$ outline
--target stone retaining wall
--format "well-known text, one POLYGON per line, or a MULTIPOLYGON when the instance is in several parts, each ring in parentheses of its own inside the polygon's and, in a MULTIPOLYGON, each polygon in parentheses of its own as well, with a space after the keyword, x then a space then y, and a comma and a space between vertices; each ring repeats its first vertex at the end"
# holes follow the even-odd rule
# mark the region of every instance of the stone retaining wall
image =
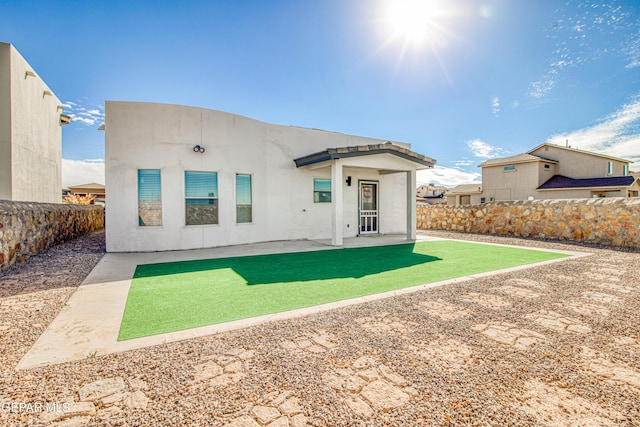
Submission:
POLYGON ((6 269, 17 262, 21 262, 26 258, 43 251, 61 242, 104 227, 104 208, 100 206, 87 205, 54 204, 23 202, 0 200, 0 271, 6 269))
POLYGON ((417 205, 417 228, 425 230, 432 229, 475 233, 505 235, 556 240, 569 240, 615 246, 623 246, 640 248, 640 198, 604 198, 600 199, 574 199, 494 202, 477 205, 451 206, 433 205, 417 205))

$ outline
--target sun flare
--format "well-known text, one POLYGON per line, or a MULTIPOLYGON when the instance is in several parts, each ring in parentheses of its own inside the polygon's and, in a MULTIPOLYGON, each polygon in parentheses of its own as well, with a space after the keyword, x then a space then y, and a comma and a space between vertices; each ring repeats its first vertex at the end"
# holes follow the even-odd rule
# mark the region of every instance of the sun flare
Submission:
POLYGON ((446 38, 446 32, 444 26, 444 22, 448 13, 447 5, 440 0, 388 0, 384 2, 383 19, 392 39, 401 42, 407 47, 411 46, 418 48, 428 45, 435 46, 441 45, 446 38))

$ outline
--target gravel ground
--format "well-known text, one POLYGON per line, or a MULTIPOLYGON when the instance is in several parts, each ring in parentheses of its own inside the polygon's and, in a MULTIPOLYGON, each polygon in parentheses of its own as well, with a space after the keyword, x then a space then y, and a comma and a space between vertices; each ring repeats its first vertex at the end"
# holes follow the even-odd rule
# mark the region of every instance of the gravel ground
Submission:
POLYGON ((104 253, 104 234, 96 233, 63 244, 0 275, 0 425, 56 425, 60 426, 125 425, 176 426, 196 425, 269 426, 397 426, 436 425, 556 426, 640 425, 640 253, 511 238, 430 232, 434 236, 545 248, 589 251, 595 255, 334 310, 211 336, 100 357, 25 371, 15 371, 15 366, 104 253))

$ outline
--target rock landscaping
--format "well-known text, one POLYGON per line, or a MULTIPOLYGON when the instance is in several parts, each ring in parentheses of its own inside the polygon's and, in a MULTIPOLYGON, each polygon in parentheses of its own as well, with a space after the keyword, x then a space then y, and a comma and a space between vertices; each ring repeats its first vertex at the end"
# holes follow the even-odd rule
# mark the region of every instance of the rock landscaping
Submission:
POLYGON ((516 236, 531 238, 553 240, 567 240, 596 244, 640 248, 640 198, 600 198, 598 199, 571 199, 516 201, 499 201, 474 205, 449 206, 445 205, 418 205, 416 215, 418 229, 430 230, 463 231, 473 233, 516 236))
POLYGON ((640 252, 491 236, 428 231, 433 236, 554 249, 583 250, 594 255, 471 280, 399 296, 214 335, 103 356, 89 355, 83 360, 28 370, 15 370, 17 364, 104 253, 104 234, 95 233, 67 242, 0 273, 0 426, 111 426, 115 425, 272 427, 333 426, 488 426, 640 425, 640 252))

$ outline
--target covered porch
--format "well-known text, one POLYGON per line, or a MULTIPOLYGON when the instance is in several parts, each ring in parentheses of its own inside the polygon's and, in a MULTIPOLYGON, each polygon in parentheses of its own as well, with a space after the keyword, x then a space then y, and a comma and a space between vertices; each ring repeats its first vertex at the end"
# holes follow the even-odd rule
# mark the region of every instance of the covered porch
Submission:
POLYGON ((329 170, 331 186, 331 246, 343 246, 345 237, 353 237, 369 235, 391 234, 396 235, 402 232, 406 240, 415 241, 416 233, 416 170, 431 168, 435 165, 435 160, 397 145, 389 142, 382 144, 330 148, 294 160, 298 168, 321 171, 325 174, 329 170))

